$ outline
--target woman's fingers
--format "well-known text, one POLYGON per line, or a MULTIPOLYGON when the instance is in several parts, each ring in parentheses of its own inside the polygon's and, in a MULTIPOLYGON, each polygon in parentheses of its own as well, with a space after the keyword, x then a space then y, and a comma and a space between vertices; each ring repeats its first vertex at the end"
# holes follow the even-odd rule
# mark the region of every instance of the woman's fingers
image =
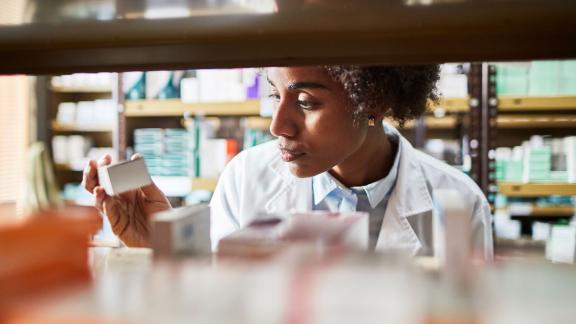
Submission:
POLYGON ((138 153, 136 153, 131 156, 131 160, 141 159, 143 157, 138 153))
POLYGON ((97 162, 93 160, 90 160, 83 173, 82 185, 88 192, 93 193, 95 188, 99 185, 97 171, 98 167, 111 164, 111 156, 107 154, 100 158, 97 162))
POLYGON ((82 186, 86 190, 91 193, 93 193, 94 188, 98 185, 97 170, 97 165, 96 161, 92 160, 91 159, 85 168, 83 173, 82 186))
POLYGON ((109 154, 105 154, 103 157, 98 160, 98 167, 108 165, 111 163, 111 156, 109 154))
POLYGON ((104 206, 103 206, 106 195, 104 188, 100 187, 95 187, 94 190, 95 203, 95 207, 101 212, 104 212, 104 206))

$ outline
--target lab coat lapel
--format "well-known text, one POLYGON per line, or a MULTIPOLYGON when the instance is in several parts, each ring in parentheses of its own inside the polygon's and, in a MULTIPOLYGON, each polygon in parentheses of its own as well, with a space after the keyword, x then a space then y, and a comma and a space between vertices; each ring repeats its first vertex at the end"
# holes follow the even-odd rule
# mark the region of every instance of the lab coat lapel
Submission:
POLYGON ((406 217, 416 217, 421 214, 431 211, 433 207, 432 200, 417 156, 415 150, 405 138, 399 136, 399 143, 402 147, 397 180, 387 206, 376 247, 376 251, 391 250, 396 250, 412 256, 418 253, 422 246, 422 244, 406 217))
POLYGON ((269 200, 265 207, 267 213, 284 215, 287 213, 304 212, 312 210, 311 178, 300 178, 293 176, 290 172, 286 163, 278 159, 269 166, 278 176, 278 180, 282 181, 281 189, 269 200))

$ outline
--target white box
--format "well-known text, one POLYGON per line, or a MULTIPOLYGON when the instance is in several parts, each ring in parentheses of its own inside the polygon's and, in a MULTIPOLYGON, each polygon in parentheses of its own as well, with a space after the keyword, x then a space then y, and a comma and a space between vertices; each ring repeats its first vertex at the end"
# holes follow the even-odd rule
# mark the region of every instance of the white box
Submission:
POLYGON ((470 229, 471 227, 471 221, 469 209, 458 191, 445 189, 447 190, 436 190, 434 193, 434 199, 435 207, 433 211, 433 234, 434 256, 443 267, 448 278, 459 280, 465 277, 468 272, 473 254, 470 229))
POLYGON ((197 204, 158 213, 153 216, 152 221, 151 242, 155 255, 176 255, 183 254, 206 255, 211 254, 210 228, 210 208, 208 204, 197 204))
POLYGON ((68 153, 68 137, 61 135, 57 135, 52 138, 52 145, 53 159, 55 163, 60 164, 66 164, 69 162, 68 153))
POLYGON ((200 86, 199 82, 197 78, 183 78, 180 83, 181 95, 181 101, 184 103, 196 103, 200 101, 200 86))
POLYGON ((218 178, 220 174, 224 169, 227 162, 227 139, 207 139, 201 143, 200 158, 200 177, 205 178, 218 178))
POLYGON ((143 159, 138 159, 130 161, 126 161, 107 166, 98 167, 98 173, 99 183, 105 190, 108 195, 115 195, 151 184, 152 182, 143 159))
POLYGON ((94 107, 95 105, 93 101, 81 101, 77 103, 76 119, 76 123, 80 125, 92 125, 94 122, 94 107))
POLYGON ((76 122, 76 103, 72 102, 63 102, 58 105, 57 118, 56 118, 59 123, 64 124, 75 124, 76 122))
POLYGON ((546 244, 546 258, 551 261, 557 263, 574 263, 576 254, 576 227, 572 225, 571 226, 553 225, 551 231, 550 236, 546 244))

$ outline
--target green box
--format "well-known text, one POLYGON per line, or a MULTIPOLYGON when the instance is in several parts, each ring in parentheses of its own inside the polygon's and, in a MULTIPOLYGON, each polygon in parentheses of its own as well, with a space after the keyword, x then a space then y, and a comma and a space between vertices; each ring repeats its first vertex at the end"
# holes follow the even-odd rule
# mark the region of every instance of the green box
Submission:
POLYGON ((576 95, 576 60, 567 60, 560 63, 561 66, 560 71, 560 88, 559 93, 562 95, 576 95))
POLYGON ((558 95, 560 92, 560 61, 533 61, 530 69, 529 90, 529 95, 536 96, 558 95))

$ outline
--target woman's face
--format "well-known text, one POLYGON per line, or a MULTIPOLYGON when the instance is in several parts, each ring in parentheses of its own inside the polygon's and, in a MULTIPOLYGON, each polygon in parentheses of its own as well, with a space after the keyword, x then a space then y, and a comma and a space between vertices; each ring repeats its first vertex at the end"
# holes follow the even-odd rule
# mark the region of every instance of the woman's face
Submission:
POLYGON ((271 68, 267 70, 267 75, 272 87, 271 97, 275 99, 276 105, 270 130, 273 135, 278 138, 279 152, 283 160, 289 164, 291 173, 299 177, 310 177, 331 169, 352 156, 362 145, 366 137, 367 129, 365 124, 354 126, 352 110, 347 106, 347 98, 343 87, 331 79, 327 72, 320 68, 308 67, 299 67, 295 68, 271 68))

